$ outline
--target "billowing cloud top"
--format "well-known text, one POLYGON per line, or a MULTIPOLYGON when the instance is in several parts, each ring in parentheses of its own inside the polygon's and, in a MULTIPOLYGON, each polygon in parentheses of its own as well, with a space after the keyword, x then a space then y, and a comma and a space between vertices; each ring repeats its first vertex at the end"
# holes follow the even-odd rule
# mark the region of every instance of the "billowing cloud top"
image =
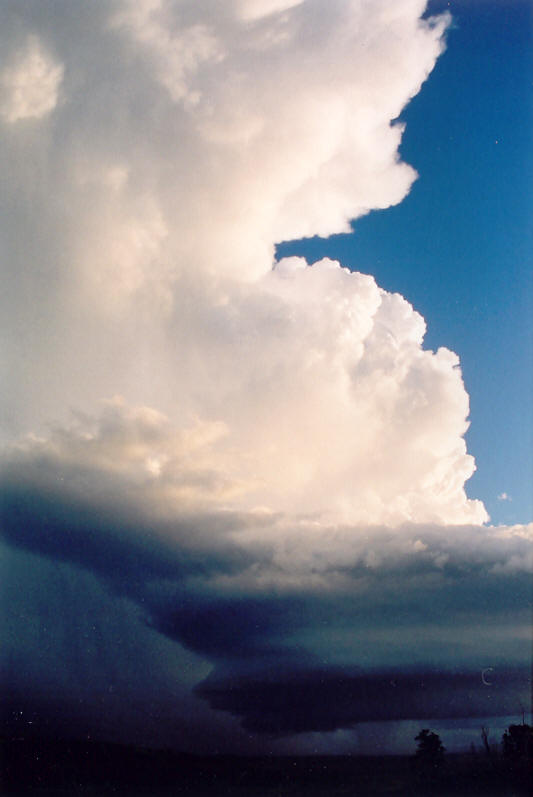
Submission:
POLYGON ((18 74, 17 102, 6 118, 6 230, 8 274, 5 314, 12 321, 12 341, 8 351, 12 390, 5 416, 15 429, 31 430, 52 419, 66 420, 66 407, 93 408, 94 402, 119 393, 130 403, 152 406, 186 429, 196 417, 225 430, 216 448, 217 465, 238 487, 243 501, 284 510, 335 512, 361 522, 439 521, 459 523, 486 519, 481 504, 467 501, 462 486, 474 469, 463 442, 468 405, 454 354, 423 352, 424 323, 404 299, 381 292, 371 277, 350 273, 328 260, 309 268, 302 260, 283 261, 272 271, 274 242, 308 234, 326 235, 348 229, 348 219, 401 200, 415 175, 397 156, 402 127, 390 123, 419 88, 441 50, 446 18, 421 22, 421 3, 331 3, 326 11, 322 3, 173 3, 151 2, 96 5, 89 13, 68 3, 53 27, 46 6, 15 7, 2 30, 11 39, 5 75, 18 74), (57 84, 62 76, 62 103, 56 104, 57 84), (40 31, 23 35, 24 25, 40 31))
POLYGON ((212 345, 224 324, 225 350, 243 359, 235 338, 269 335, 264 347, 280 351, 292 347, 304 330, 289 332, 274 321, 292 317, 292 297, 284 295, 285 311, 264 291, 262 280, 271 271, 275 242, 304 235, 327 235, 349 229, 349 219, 402 200, 416 174, 397 157, 403 126, 391 122, 420 87, 441 50, 446 18, 421 22, 424 2, 331 2, 273 3, 243 2, 120 2, 109 3, 3 4, 4 97, 2 231, 8 274, 2 309, 13 337, 5 358, 12 388, 4 415, 8 426, 26 432, 53 418, 65 420, 65 406, 91 408, 99 399, 121 393, 132 404, 149 404, 168 413, 217 414, 210 377, 213 365, 212 345), (26 110, 13 111, 14 73, 32 74, 31 85, 40 102, 21 89, 18 104, 26 110), (244 299, 239 295, 243 285, 255 286, 244 299))
MULTIPOLYGON (((271 666, 290 684, 296 667, 310 666, 304 682, 315 684, 319 660, 334 668, 353 667, 393 667, 413 650, 413 662, 451 666, 444 642, 452 632, 416 608, 432 595, 437 608, 446 606, 449 588, 473 602, 470 614, 453 605, 452 617, 466 626, 482 611, 476 589, 503 594, 514 622, 498 622, 497 645, 479 633, 479 646, 492 655, 507 637, 514 665, 523 662, 523 590, 513 603, 510 584, 529 567, 530 529, 487 529, 483 504, 466 498, 464 486, 475 466, 465 447, 469 403, 455 353, 423 349, 425 322, 403 297, 382 291, 371 276, 352 272, 327 259, 311 265, 296 257, 274 263, 274 245, 281 240, 346 231, 354 218, 401 201, 416 175, 397 155, 403 127, 394 121, 428 75, 441 51, 448 17, 421 19, 426 3, 413 0, 275 0, 47 2, 3 3, 0 31, 1 235, 6 273, 1 312, 9 327, 4 358, 10 381, 3 402, 5 538, 10 546, 92 574, 116 596, 143 609, 134 621, 162 634, 218 668, 201 693, 211 704, 244 717, 250 728, 287 730, 282 717, 263 722, 229 700, 225 686, 271 666), (405 640, 385 646, 395 604, 405 620, 405 640), (316 621, 334 628, 326 657, 316 621), (360 621, 365 610, 374 630, 360 621)), ((314 729, 339 727, 376 712, 373 708, 341 718, 334 712, 314 729)), ((400 699, 395 716, 405 716, 407 703, 400 699)), ((466 647, 460 660, 475 666, 466 647)), ((37 668, 34 682, 49 677, 37 668)), ((311 728, 305 716, 296 730, 311 728)))

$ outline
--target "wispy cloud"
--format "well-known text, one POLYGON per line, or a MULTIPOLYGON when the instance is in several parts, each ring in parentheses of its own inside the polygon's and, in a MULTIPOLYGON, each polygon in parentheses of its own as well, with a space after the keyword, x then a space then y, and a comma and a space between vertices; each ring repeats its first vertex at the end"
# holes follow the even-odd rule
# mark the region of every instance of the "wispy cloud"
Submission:
POLYGON ((505 492, 503 492, 498 495, 498 500, 501 501, 512 501, 512 497, 505 492))

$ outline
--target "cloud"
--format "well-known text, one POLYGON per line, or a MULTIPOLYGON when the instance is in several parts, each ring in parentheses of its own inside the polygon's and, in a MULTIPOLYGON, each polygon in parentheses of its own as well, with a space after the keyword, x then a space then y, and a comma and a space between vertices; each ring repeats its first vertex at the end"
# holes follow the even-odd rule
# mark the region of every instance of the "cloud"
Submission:
POLYGON ((196 689, 197 693, 206 698, 213 707, 243 717, 244 727, 252 731, 277 735, 307 732, 327 732, 350 727, 365 721, 390 721, 413 718, 420 720, 431 720, 486 716, 489 706, 498 714, 505 712, 524 688, 524 672, 508 670, 500 674, 499 689, 481 689, 479 672, 444 673, 428 671, 398 674, 393 670, 386 673, 358 675, 343 671, 294 671, 288 676, 262 680, 257 678, 217 680, 210 676, 196 689))
MULTIPOLYGON (((11 53, 11 40, 23 49, 28 36, 35 36, 64 68, 60 103, 53 112, 53 128, 45 136, 29 130, 2 137, 3 191, 0 214, 7 267, 2 311, 11 332, 3 358, 11 387, 4 399, 5 437, 42 429, 52 418, 66 422, 70 406, 93 411, 96 401, 120 393, 132 404, 149 404, 174 417, 174 412, 208 415, 202 404, 219 391, 207 379, 213 364, 212 337, 237 314, 245 290, 251 314, 255 284, 269 278, 276 242, 292 237, 346 231, 354 217, 401 201, 416 175, 397 155, 403 127, 391 123, 426 78, 443 47, 446 16, 436 22, 420 21, 423 3, 402 0, 391 14, 389 3, 331 2, 326 10, 321 2, 281 4, 159 2, 117 2, 86 8, 65 1, 51 7, 37 3, 3 5, 2 47, 11 53)), ((241 331, 248 339, 269 327, 264 313, 276 313, 273 298, 263 310, 264 328, 241 331)), ((271 345, 282 346, 283 329, 276 327, 271 345)), ((258 304, 262 303, 263 287, 258 285, 258 304)))
MULTIPOLYGON (((256 730, 287 732, 347 727, 360 720, 381 717, 375 697, 392 670, 403 672, 391 713, 444 716, 453 688, 466 695, 481 666, 524 672, 531 545, 531 527, 490 528, 482 502, 468 499, 463 486, 476 467, 464 441, 470 407, 455 353, 424 349, 425 322, 404 297, 380 289, 372 276, 350 271, 327 258, 311 265, 296 257, 274 262, 275 243, 285 239, 347 231, 353 219, 403 200, 417 174, 397 155, 404 127, 394 121, 422 85, 442 50, 449 18, 421 19, 425 5, 417 0, 331 1, 207 2, 152 0, 78 4, 4 3, 0 43, 6 55, 0 67, 1 163, 0 231, 6 274, 1 310, 10 334, 5 337, 1 492, 5 557, 17 560, 8 594, 14 617, 32 616, 32 632, 19 637, 12 627, 5 668, 13 693, 66 716, 83 696, 78 720, 139 729, 138 712, 163 712, 176 678, 181 729, 199 704, 200 728, 250 744, 230 714, 256 730), (58 606, 70 604, 92 639, 89 616, 110 644, 123 623, 126 640, 92 677, 96 657, 68 635, 76 621, 58 606), (280 695, 312 693, 320 682, 332 710, 292 718, 280 708, 280 695), (159 672, 152 686, 142 666, 133 680, 125 658, 137 655, 159 672), (270 717, 249 707, 263 687, 278 707, 270 717), (16 587, 28 562, 33 567, 31 608, 16 587), (432 697, 408 702, 405 695, 422 672, 432 697), (120 705, 97 699, 106 685, 120 683, 120 705), (368 694, 366 705, 346 712, 341 705, 349 694, 368 694), (56 571, 65 588, 59 601, 56 571)), ((469 707, 476 712, 484 699, 475 694, 469 707)), ((512 698, 502 697, 497 710, 506 710, 512 698)))
POLYGON ((209 551, 217 555, 230 550, 250 551, 250 557, 239 562, 269 562, 265 573, 289 585, 293 577, 303 583, 311 576, 347 573, 362 566, 368 573, 401 568, 429 569, 437 573, 460 573, 463 561, 480 568, 508 566, 513 556, 517 556, 516 569, 526 571, 532 567, 527 555, 532 532, 529 526, 488 527, 477 524, 446 524, 446 538, 442 533, 443 523, 426 521, 369 522, 354 515, 349 522, 327 511, 303 512, 298 505, 290 512, 252 503, 256 488, 255 478, 247 478, 245 473, 231 475, 227 464, 238 460, 224 425, 197 421, 189 428, 175 428, 163 414, 146 407, 130 408, 120 399, 104 403, 99 417, 77 416, 71 428, 56 428, 48 438, 28 437, 5 450, 1 481, 5 512, 4 531, 13 543, 78 562, 91 569, 98 567, 120 573, 110 557, 100 556, 99 546, 110 546, 114 538, 123 555, 129 547, 147 543, 145 555, 133 557, 137 567, 151 573, 151 559, 161 548, 168 552, 158 576, 164 578, 175 554, 186 549, 203 559, 209 551), (80 558, 75 554, 77 534, 84 547, 80 558), (194 537, 190 536, 191 524, 196 527, 194 537), (35 531, 42 527, 46 534, 35 531))
POLYGON ((57 105, 59 90, 63 77, 64 69, 63 65, 57 62, 46 52, 37 36, 29 35, 23 47, 18 51, 14 52, 4 65, 0 73, 0 113, 9 124, 28 119, 40 119, 52 112, 57 105))
POLYGON ((258 19, 273 13, 287 10, 301 4, 302 0, 242 0, 237 6, 240 11, 242 18, 252 20, 258 19))
MULTIPOLYGON (((101 738, 145 745, 167 746, 209 752, 214 744, 223 745, 224 714, 215 718, 205 703, 191 694, 191 687, 211 670, 209 663, 154 631, 142 621, 142 610, 125 596, 120 598, 86 570, 1 544, 0 549, 2 568, 2 651, 0 657, 0 675, 5 696, 0 717, 3 733, 17 736, 48 735, 57 738, 101 738)), ((232 739, 238 739, 238 729, 233 729, 232 739)))
MULTIPOLYGON (((251 290, 242 291, 235 301, 214 308, 207 322, 210 328, 189 341, 189 362, 180 363, 178 378, 186 371, 202 396, 197 403, 203 414, 192 421, 188 416, 174 422, 157 410, 146 407, 130 408, 119 399, 106 404, 99 418, 80 414, 72 427, 59 428, 48 438, 19 444, 18 451, 40 451, 60 465, 70 480, 80 463, 115 476, 131 476, 137 487, 149 485, 170 513, 173 506, 205 509, 208 505, 241 511, 261 506, 271 511, 326 515, 335 522, 397 525, 407 521, 457 524, 484 521, 487 516, 480 502, 466 499, 464 483, 475 467, 462 438, 467 426, 468 403, 456 356, 443 348, 434 353, 421 349, 424 322, 403 298, 380 291, 371 277, 346 271, 327 259, 310 267, 295 259, 282 262, 251 290)), ((103 498, 107 491, 105 482, 98 487, 103 498)))
MULTIPOLYGON (((137 622, 171 642, 188 651, 212 668, 206 680, 197 669, 196 695, 217 711, 222 710, 242 720, 244 729, 281 735, 352 727, 355 722, 384 719, 383 702, 376 697, 390 691, 386 712, 390 719, 459 717, 463 709, 469 715, 509 714, 517 701, 527 699, 528 681, 530 580, 533 569, 533 526, 490 528, 478 525, 451 526, 405 523, 398 526, 333 523, 326 517, 238 508, 206 495, 206 484, 217 483, 216 474, 190 470, 189 453, 218 444, 220 431, 198 426, 188 434, 173 435, 165 418, 145 408, 132 410, 115 401, 105 408, 92 433, 58 429, 50 440, 27 441, 14 448, 6 461, 1 484, 4 540, 12 547, 93 576, 117 599, 138 607, 137 622), (327 710, 292 711, 308 689, 327 710), (488 665, 501 674, 491 687, 490 698, 479 672, 488 665), (160 468, 151 466, 158 455, 160 468)), ((13 637, 10 643, 20 658, 20 643, 13 637)), ((17 613, 19 601, 14 592, 12 609, 17 613)), ((161 685, 158 700, 170 687, 161 685)), ((68 591, 76 594, 74 577, 68 591)))
POLYGON ((502 492, 497 497, 499 501, 512 501, 512 497, 507 494, 506 492, 502 492))

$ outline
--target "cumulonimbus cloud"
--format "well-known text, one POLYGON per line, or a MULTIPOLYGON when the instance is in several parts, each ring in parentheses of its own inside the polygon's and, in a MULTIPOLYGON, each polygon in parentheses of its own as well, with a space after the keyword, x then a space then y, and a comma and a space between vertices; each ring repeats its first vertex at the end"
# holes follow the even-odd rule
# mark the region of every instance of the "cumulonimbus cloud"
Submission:
MULTIPOLYGON (((448 15, 423 20, 423 0, 258 1, 128 0, 88 4, 66 2, 4 4, 0 38, 8 58, 0 64, 3 190, 0 209, 6 269, 2 306, 9 385, 4 400, 3 536, 10 547, 90 574, 118 601, 132 601, 148 645, 158 636, 183 646, 215 670, 197 694, 257 729, 288 731, 284 712, 263 723, 247 707, 253 685, 274 678, 278 697, 303 667, 305 685, 321 680, 343 701, 337 673, 345 671, 349 689, 360 689, 355 670, 438 665, 451 677, 452 626, 475 629, 476 655, 467 641, 452 653, 468 669, 465 690, 482 650, 485 665, 496 661, 504 641, 512 666, 524 667, 525 586, 531 546, 531 528, 487 529, 484 505, 466 497, 464 486, 475 467, 464 441, 470 411, 457 356, 446 349, 424 350, 425 322, 405 298, 382 290, 371 276, 350 271, 327 259, 311 265, 297 257, 274 262, 275 244, 284 239, 346 231, 354 218, 401 201, 417 175, 398 155, 403 126, 394 120, 426 79, 442 49, 448 15), (484 631, 487 597, 500 607, 484 631)), ((302 730, 345 726, 367 716, 364 712, 343 714, 338 705, 316 724, 302 716, 302 730)), ((442 717, 446 701, 444 688, 431 706, 442 717)), ((398 697, 396 717, 405 716, 405 701, 398 697)))

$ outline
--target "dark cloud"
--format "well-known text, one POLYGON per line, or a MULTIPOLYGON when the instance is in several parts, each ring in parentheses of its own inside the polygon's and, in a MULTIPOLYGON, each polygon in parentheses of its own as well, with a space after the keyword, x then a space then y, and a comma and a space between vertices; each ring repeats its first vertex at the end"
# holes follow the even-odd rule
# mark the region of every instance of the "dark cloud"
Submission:
POLYGON ((104 499, 96 503, 70 495, 68 489, 18 482, 7 475, 0 483, 0 504, 2 515, 1 534, 11 545, 79 566, 103 578, 117 590, 136 595, 146 582, 156 579, 179 579, 184 576, 200 575, 207 577, 211 571, 230 571, 245 566, 250 557, 227 541, 221 532, 219 544, 214 539, 208 551, 202 541, 202 527, 233 528, 240 520, 232 515, 212 517, 207 516, 181 517, 171 523, 144 519, 135 504, 127 510, 120 504, 120 484, 115 484, 117 499, 114 506, 104 499))
POLYGON ((263 657, 271 658, 276 655, 283 655, 283 650, 276 650, 276 636, 287 631, 291 621, 287 616, 291 601, 277 601, 264 597, 260 599, 246 596, 230 599, 222 597, 211 599, 201 594, 176 593, 171 600, 151 607, 153 627, 171 638, 178 640, 190 649, 214 659, 241 659, 263 657))
MULTIPOLYGON (((18 652, 5 669, 6 681, 19 696, 33 684, 23 703, 47 704, 55 716, 69 716, 69 701, 76 703, 76 727, 85 720, 94 728, 105 715, 119 727, 123 719, 114 690, 125 678, 124 659, 132 656, 132 645, 122 643, 118 620, 112 635, 113 661, 103 656, 101 680, 91 670, 95 650, 103 649, 90 618, 102 618, 100 583, 107 592, 106 602, 127 599, 130 636, 137 624, 151 659, 156 638, 185 649, 216 667, 196 688, 195 695, 210 709, 235 717, 247 732, 285 735, 348 728, 359 722, 512 714, 531 688, 524 668, 529 656, 527 636, 531 598, 529 573, 517 569, 519 558, 527 556, 529 542, 522 536, 500 539, 496 531, 467 527, 450 530, 447 540, 439 527, 406 526, 398 536, 386 530, 323 528, 324 540, 302 536, 301 519, 279 517, 267 519, 260 540, 246 534, 257 518, 249 514, 219 512, 176 515, 171 522, 130 499, 126 482, 115 478, 105 500, 98 501, 88 488, 85 500, 68 483, 36 477, 36 468, 19 468, 5 473, 0 485, 3 539, 16 550, 68 569, 81 569, 94 586, 84 587, 79 577, 69 577, 65 595, 73 611, 47 610, 48 633, 29 640, 25 651, 12 633, 10 644, 18 652), (42 664, 22 678, 15 663, 36 656, 42 664), (54 709, 40 687, 53 683, 61 702, 54 709), (60 655, 63 669, 50 681, 47 672, 60 655), (72 672, 84 673, 81 692, 73 684, 72 672), (490 686, 482 682, 481 671, 492 666, 490 686), (86 653, 79 628, 86 627, 85 641, 94 651, 86 653), (304 557, 313 548, 312 565, 304 557), (64 623, 71 627, 71 636, 65 635, 64 623)), ((173 698, 168 679, 152 689, 149 672, 139 667, 129 678, 142 705, 159 707, 173 698)), ((58 586, 50 576, 40 576, 40 605, 44 608, 58 586)), ((11 609, 23 616, 22 598, 11 592, 11 609)), ((86 482, 96 481, 95 472, 85 470, 86 482)))
POLYGON ((330 731, 367 721, 415 719, 424 720, 445 718, 480 717, 507 713, 512 705, 518 710, 530 687, 527 669, 506 669, 491 672, 490 685, 483 681, 482 672, 425 670, 412 672, 398 671, 359 673, 337 671, 333 669, 297 670, 261 678, 218 678, 216 671, 194 690, 214 708, 227 711, 241 718, 245 728, 257 732, 275 734, 290 734, 313 731, 330 731))

